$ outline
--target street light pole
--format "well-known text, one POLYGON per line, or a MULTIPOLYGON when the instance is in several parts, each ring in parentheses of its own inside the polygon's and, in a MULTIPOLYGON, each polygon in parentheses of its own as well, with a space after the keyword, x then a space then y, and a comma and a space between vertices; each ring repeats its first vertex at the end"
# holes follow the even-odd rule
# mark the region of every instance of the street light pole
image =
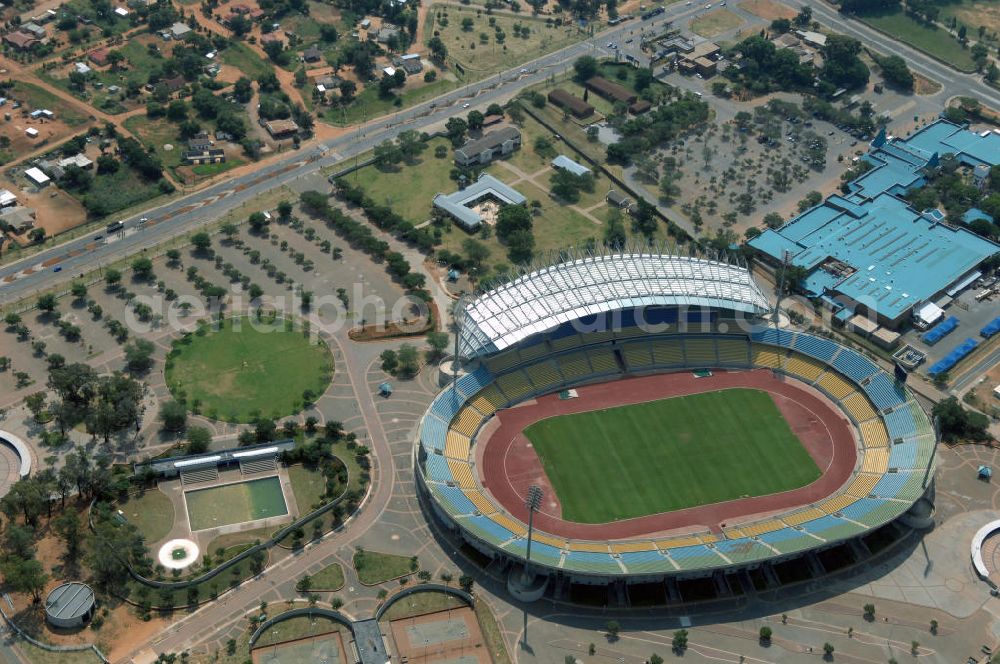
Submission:
POLYGON ((527 496, 525 502, 529 514, 528 521, 528 528, 526 558, 522 578, 526 583, 528 580, 528 567, 530 562, 531 548, 533 532, 533 517, 535 512, 539 509, 543 495, 542 490, 538 485, 531 485, 528 489, 527 496))

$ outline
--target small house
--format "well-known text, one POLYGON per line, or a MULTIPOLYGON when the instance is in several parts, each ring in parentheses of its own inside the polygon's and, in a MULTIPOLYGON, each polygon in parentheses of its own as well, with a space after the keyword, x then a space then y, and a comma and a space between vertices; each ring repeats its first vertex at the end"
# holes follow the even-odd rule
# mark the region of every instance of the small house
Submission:
POLYGON ((11 191, 3 188, 0 192, 0 208, 4 208, 13 206, 17 204, 17 196, 11 191))
POLYGON ((18 31, 6 34, 3 38, 5 42, 19 50, 26 51, 41 43, 40 40, 25 32, 18 31))
POLYGON ((25 175, 30 183, 40 188, 48 186, 51 182, 49 177, 37 167, 32 167, 25 170, 25 175))
POLYGON ((293 120, 287 119, 265 121, 264 126, 272 138, 278 139, 283 138, 288 138, 294 135, 299 131, 299 127, 293 120))
POLYGON ((591 169, 584 166, 566 156, 561 154, 556 157, 551 163, 554 168, 564 170, 576 176, 582 176, 591 174, 591 169))
POLYGON ((37 138, 39 134, 39 132, 36 128, 32 127, 28 127, 25 131, 26 136, 32 139, 37 138))
POLYGON ((85 75, 91 74, 92 70, 89 66, 82 62, 78 62, 73 65, 74 71, 80 74, 85 75))
POLYGON ((46 29, 42 26, 34 22, 29 22, 24 24, 20 27, 20 31, 30 35, 40 40, 46 38, 46 29))
POLYGON ((181 39, 188 35, 192 31, 190 27, 184 23, 178 22, 172 25, 169 32, 173 39, 181 39))
POLYGON ((34 226, 36 215, 35 209, 31 208, 19 206, 9 207, 0 210, 0 227, 10 231, 17 235, 20 235, 27 232, 34 226))
POLYGON ((114 9, 115 15, 121 18, 127 18, 130 14, 129 10, 124 7, 118 7, 114 9))
POLYGON ((612 206, 627 212, 631 205, 630 199, 626 196, 612 189, 608 193, 606 196, 606 201, 612 206))
POLYGON ((63 159, 58 162, 59 167, 65 169, 72 165, 85 170, 93 169, 93 161, 81 153, 63 159))
POLYGON ((104 66, 108 64, 109 49, 105 47, 102 47, 95 49, 88 53, 88 59, 94 64, 98 66, 104 66))
POLYGON ((319 62, 322 58, 322 52, 314 46, 304 50, 302 56, 304 62, 310 63, 319 62))
POLYGON ((208 148, 210 149, 194 150, 194 149, 186 151, 183 155, 184 161, 188 164, 193 165, 223 163, 227 160, 223 149, 215 148, 208 148))

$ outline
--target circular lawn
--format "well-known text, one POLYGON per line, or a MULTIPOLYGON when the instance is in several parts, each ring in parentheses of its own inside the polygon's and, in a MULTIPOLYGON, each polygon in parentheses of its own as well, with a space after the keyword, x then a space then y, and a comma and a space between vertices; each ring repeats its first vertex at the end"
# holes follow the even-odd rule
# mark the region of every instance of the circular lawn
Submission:
POLYGON ((166 383, 173 395, 208 417, 235 422, 248 422, 258 416, 277 418, 297 412, 309 398, 316 399, 327 389, 333 373, 333 358, 324 343, 280 320, 272 324, 251 323, 249 319, 226 320, 218 329, 191 335, 177 342, 165 365, 166 383))

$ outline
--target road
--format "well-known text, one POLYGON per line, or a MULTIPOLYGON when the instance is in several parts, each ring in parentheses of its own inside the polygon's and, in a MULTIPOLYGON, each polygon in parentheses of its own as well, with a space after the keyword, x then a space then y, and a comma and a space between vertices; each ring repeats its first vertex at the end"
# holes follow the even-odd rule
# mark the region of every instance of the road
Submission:
MULTIPOLYGON (((87 272, 197 228, 246 203, 265 191, 291 182, 318 169, 333 165, 369 151, 377 143, 392 138, 405 129, 424 131, 442 123, 466 102, 478 108, 507 99, 526 87, 540 83, 550 75, 564 71, 578 57, 588 53, 607 54, 604 43, 623 40, 633 31, 655 27, 666 20, 677 21, 699 13, 700 9, 676 4, 661 15, 647 21, 632 20, 573 45, 487 79, 471 84, 435 99, 371 122, 337 138, 266 163, 256 171, 215 185, 175 200, 147 213, 149 221, 139 228, 140 214, 125 220, 125 236, 112 241, 105 241, 101 230, 0 268, 0 307, 54 287, 78 274, 87 272)), ((913 49, 895 42, 875 31, 821 4, 790 0, 790 5, 812 6, 816 20, 887 53, 898 53, 906 58, 912 69, 942 83, 948 96, 972 96, 1000 109, 1000 95, 976 76, 961 74, 913 49)))
POLYGON ((327 142, 308 145, 285 157, 266 162, 256 171, 221 182, 125 220, 125 233, 109 239, 102 229, 0 268, 0 306, 12 303, 41 291, 51 289, 79 274, 93 270, 193 230, 250 201, 263 192, 284 185, 322 168, 334 165, 369 151, 377 144, 407 129, 427 132, 458 112, 465 114, 464 103, 481 110, 491 103, 504 101, 525 88, 543 82, 548 76, 565 71, 576 58, 586 54, 607 55, 606 42, 621 39, 630 32, 651 27, 693 12, 677 6, 673 11, 646 21, 632 20, 580 42, 484 80, 470 84, 434 99, 370 122, 327 142), (140 225, 141 217, 148 217, 148 221, 140 225))

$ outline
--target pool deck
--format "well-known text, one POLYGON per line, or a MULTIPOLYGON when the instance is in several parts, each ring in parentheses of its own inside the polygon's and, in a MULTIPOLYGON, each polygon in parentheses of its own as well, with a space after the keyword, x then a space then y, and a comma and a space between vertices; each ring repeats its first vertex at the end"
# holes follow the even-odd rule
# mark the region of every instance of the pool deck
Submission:
POLYGON ((220 471, 218 479, 210 482, 182 485, 180 479, 161 481, 157 486, 171 501, 174 507, 175 521, 171 529, 161 542, 150 543, 151 548, 172 539, 183 538, 190 539, 196 542, 202 551, 206 551, 209 544, 220 535, 235 533, 262 528, 271 528, 291 522, 300 514, 286 469, 279 464, 277 472, 271 471, 243 475, 238 468, 234 468, 220 471), (191 531, 185 492, 271 477, 276 475, 279 479, 287 511, 285 515, 237 523, 196 531, 191 531))

